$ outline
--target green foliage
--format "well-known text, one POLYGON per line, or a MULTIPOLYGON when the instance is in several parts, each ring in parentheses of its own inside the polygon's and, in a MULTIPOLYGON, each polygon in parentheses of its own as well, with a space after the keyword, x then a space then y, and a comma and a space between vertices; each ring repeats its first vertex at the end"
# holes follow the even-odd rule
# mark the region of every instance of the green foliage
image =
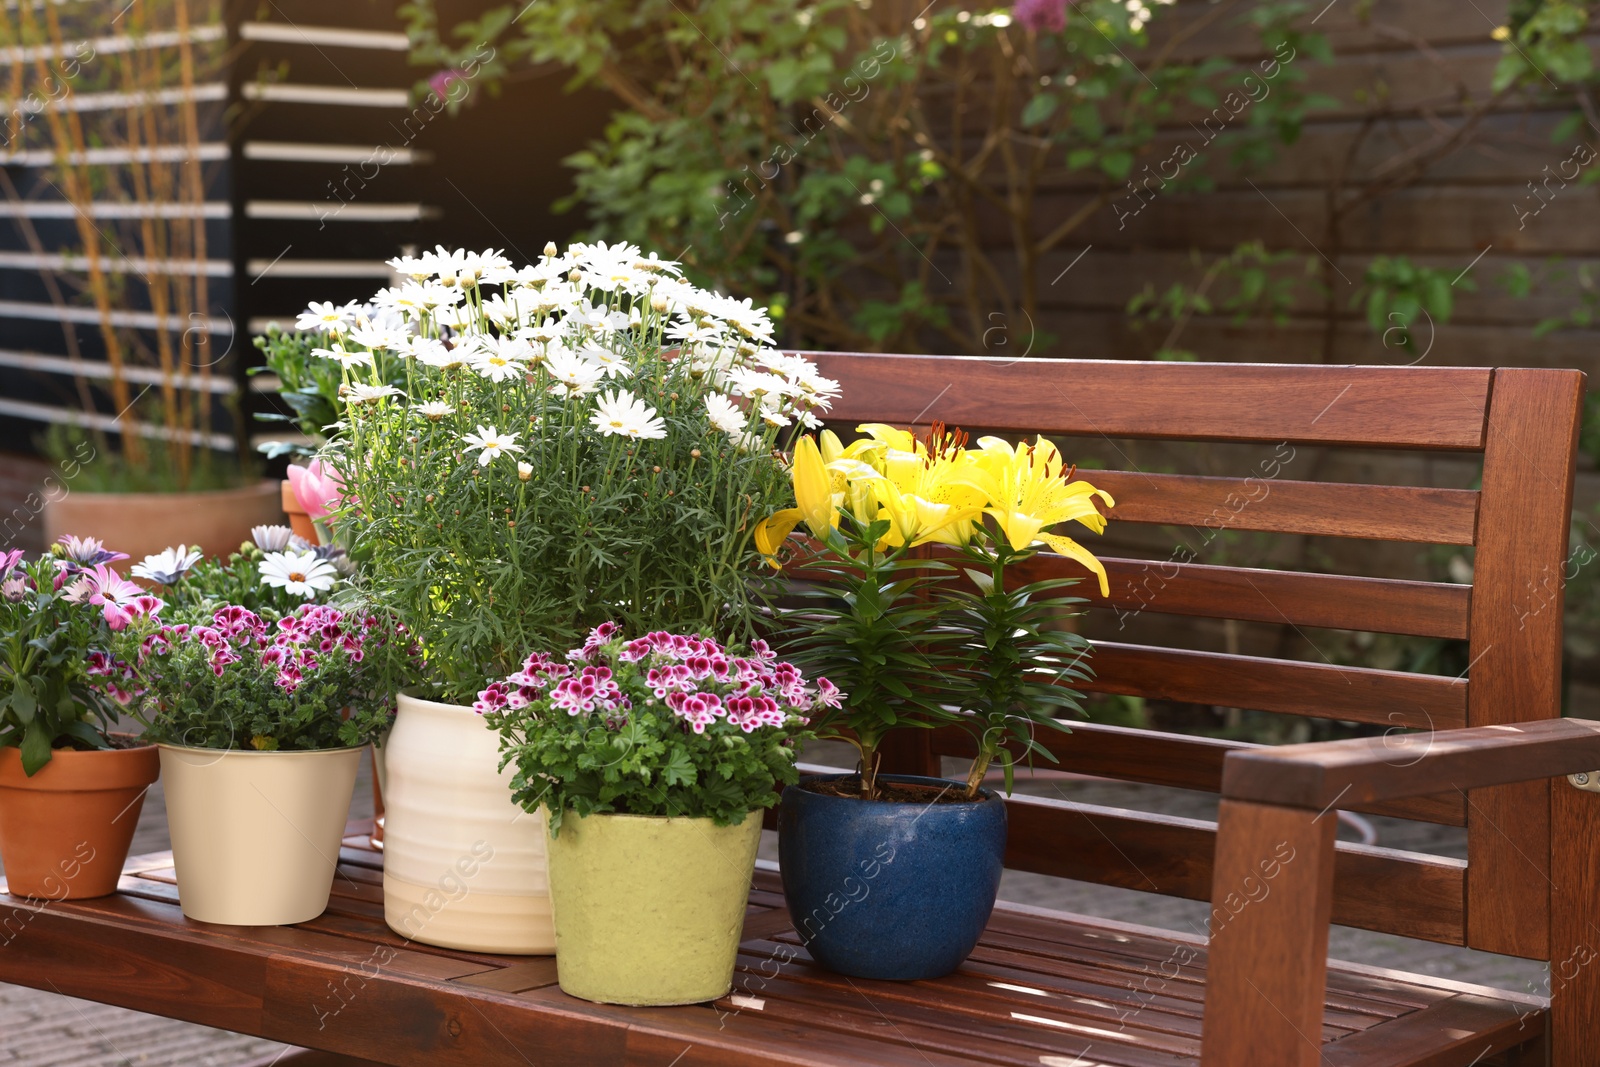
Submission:
MULTIPOLYGON (((1132 297, 1125 308, 1136 331, 1157 324, 1170 324, 1168 334, 1151 358, 1159 360, 1195 360, 1194 353, 1175 347, 1191 317, 1225 314, 1237 325, 1252 319, 1266 319, 1284 325, 1303 289, 1318 290, 1315 274, 1318 259, 1293 252, 1270 252, 1260 240, 1242 243, 1232 251, 1213 260, 1193 285, 1177 281, 1159 292, 1153 282, 1132 297)), ((1190 256, 1197 270, 1202 259, 1197 251, 1190 256)))
MULTIPOLYGON (((271 373, 279 380, 276 394, 295 413, 291 416, 278 413, 257 413, 259 421, 293 424, 300 433, 320 444, 344 418, 345 403, 338 390, 343 382, 339 365, 311 354, 321 341, 316 333, 286 332, 273 322, 265 335, 254 337, 254 346, 263 353, 264 366, 250 368, 249 375, 271 373)), ((376 377, 384 383, 398 388, 406 385, 405 361, 390 352, 379 352, 376 377)), ((313 455, 316 448, 300 444, 276 441, 263 443, 259 448, 269 459, 285 455, 313 455)))
POLYGON ((58 572, 55 558, 47 555, 24 565, 16 553, 0 553, 0 688, 0 746, 19 746, 25 773, 31 776, 50 761, 52 748, 96 749, 108 747, 107 733, 117 721, 118 705, 90 673, 91 662, 101 662, 112 635, 99 607, 71 600, 54 586, 58 572))
POLYGON ((839 736, 844 729, 862 754, 863 788, 871 796, 876 772, 876 751, 884 736, 894 728, 932 728, 961 721, 947 686, 966 666, 960 631, 939 624, 949 612, 949 604, 934 595, 952 575, 949 566, 907 556, 906 548, 881 551, 878 543, 891 526, 887 518, 864 525, 847 513, 829 541, 829 553, 805 564, 805 581, 793 592, 800 605, 784 614, 781 648, 810 673, 826 677, 845 694, 842 708, 817 713, 812 724, 822 736, 839 736))
POLYGON ((1296 137, 1310 101, 1301 88, 1308 64, 1328 55, 1323 37, 1294 28, 1310 10, 1305 2, 1255 4, 1247 15, 1270 60, 1174 60, 1172 49, 1151 47, 1150 18, 1165 18, 1165 8, 1098 0, 1074 3, 1062 32, 1034 32, 1001 11, 937 5, 893 26, 857 0, 702 0, 690 10, 672 0, 516 0, 454 27, 441 26, 436 0, 415 0, 404 7, 416 63, 432 67, 463 65, 492 51, 477 69, 491 86, 523 66, 552 63, 571 71, 570 84, 605 87, 623 102, 602 137, 569 158, 577 189, 565 206, 582 206, 597 236, 681 249, 693 275, 724 290, 782 301, 786 343, 843 349, 918 350, 936 335, 964 350, 980 350, 995 311, 1014 321, 1036 318, 1049 253, 1140 181, 1203 189, 1210 180, 1193 158, 1214 149, 1254 163, 1296 137), (1195 104, 1218 109, 1220 130, 1178 162, 1157 158, 1157 134, 1195 104), (1039 227, 1037 194, 1069 172, 1092 183, 1093 203, 1051 228, 1039 227), (1000 266, 1003 257, 1024 264, 1021 278, 1000 266), (1011 247, 985 244, 999 231, 1011 247), (999 226, 978 221, 998 212, 999 226))
POLYGON ((1406 256, 1377 256, 1369 265, 1360 288, 1351 301, 1351 307, 1364 305, 1368 326, 1382 337, 1385 347, 1402 350, 1418 361, 1427 352, 1418 350, 1412 331, 1419 323, 1419 314, 1433 327, 1448 322, 1453 315, 1455 289, 1476 291, 1476 283, 1469 277, 1460 276, 1462 272, 1416 265, 1406 256))
POLYGON ((147 619, 120 633, 115 648, 120 659, 129 664, 142 691, 134 711, 146 725, 147 739, 183 746, 224 750, 313 750, 363 745, 379 737, 390 725, 390 694, 376 683, 373 666, 380 648, 397 640, 392 624, 386 625, 377 617, 343 613, 325 606, 307 605, 287 616, 260 615, 236 606, 221 607, 206 624, 172 627, 147 619))
POLYGON ((1497 92, 1523 82, 1539 87, 1549 82, 1570 83, 1587 79, 1594 69, 1589 44, 1582 38, 1589 25, 1589 4, 1584 0, 1515 0, 1506 34, 1496 34, 1506 42, 1493 78, 1493 88, 1497 92))
POLYGON ((572 665, 539 654, 529 657, 522 672, 481 694, 477 706, 502 737, 502 768, 514 762, 513 798, 529 812, 548 806, 552 834, 558 834, 565 817, 608 813, 712 819, 718 826, 740 822, 749 812, 774 805, 783 786, 797 781, 796 745, 814 736, 804 717, 815 697, 792 669, 754 651, 659 633, 625 643, 614 626, 602 626, 567 657, 572 665), (765 721, 736 720, 738 700, 768 704, 765 721), (678 682, 662 681, 660 673, 681 671, 678 682), (520 707, 507 706, 511 695, 520 695, 520 707))
POLYGON ((129 458, 124 451, 107 447, 105 440, 79 427, 60 422, 51 424, 37 439, 38 450, 59 469, 77 470, 71 481, 71 491, 115 493, 167 493, 232 489, 252 483, 260 477, 259 466, 250 459, 232 453, 196 447, 176 447, 159 436, 143 440, 137 461, 129 458), (183 463, 190 464, 185 474, 183 463))
POLYGON ((1079 634, 1060 628, 1061 619, 1086 601, 1058 595, 1078 579, 1044 580, 1007 589, 1005 568, 1032 559, 1037 549, 1013 550, 1004 539, 982 539, 964 549, 967 575, 977 587, 976 593, 955 587, 944 591, 951 608, 943 620, 966 637, 962 648, 968 658, 956 684, 956 705, 967 713, 961 723, 974 733, 980 751, 969 776, 969 791, 975 792, 994 757, 1002 761, 1007 793, 1013 788, 1015 761, 1038 755, 1056 763, 1054 755, 1036 739, 1040 728, 1071 732, 1056 716, 1063 711, 1081 714, 1081 694, 1069 687, 1090 677, 1088 641, 1079 634))

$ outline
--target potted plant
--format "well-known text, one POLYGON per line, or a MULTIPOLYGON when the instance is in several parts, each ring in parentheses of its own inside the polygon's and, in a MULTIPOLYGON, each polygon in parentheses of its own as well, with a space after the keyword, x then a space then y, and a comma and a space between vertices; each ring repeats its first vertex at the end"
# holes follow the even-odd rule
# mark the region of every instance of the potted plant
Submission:
POLYGON ((18 896, 60 900, 101 896, 115 891, 148 786, 156 780, 159 770, 155 748, 113 732, 124 681, 106 652, 114 631, 141 615, 155 616, 162 602, 119 576, 109 565, 125 556, 108 551, 96 540, 71 537, 41 558, 25 563, 19 550, 0 554, 0 856, 9 892, 18 896))
POLYGON ((69 533, 103 539, 138 558, 184 539, 209 554, 230 552, 257 523, 275 521, 280 516, 276 483, 261 480, 257 464, 236 451, 238 437, 227 316, 232 286, 220 287, 215 272, 230 253, 216 247, 214 225, 202 204, 215 195, 200 164, 209 144, 227 140, 222 111, 200 103, 195 88, 227 80, 230 46, 219 36, 189 31, 188 4, 160 1, 132 5, 114 26, 90 12, 19 12, 5 21, 5 46, 38 48, 58 61, 18 64, 9 71, 14 98, 59 101, 59 111, 17 130, 16 148, 26 144, 51 159, 38 177, 74 206, 69 231, 44 229, 39 279, 67 335, 79 411, 63 412, 44 441, 47 455, 75 474, 69 492, 52 494, 43 504, 43 527, 49 541, 69 533), (119 47, 162 36, 173 42, 160 63, 110 66, 86 61, 76 42, 117 37, 119 47), (126 107, 75 109, 76 93, 118 92, 126 107), (89 206, 111 188, 126 205, 115 218, 89 206), (93 334, 77 336, 86 314, 93 334), (67 253, 64 281, 59 254, 67 253))
POLYGON ((788 500, 788 484, 774 446, 784 428, 813 421, 835 388, 806 361, 768 349, 772 328, 764 311, 682 282, 677 265, 626 245, 577 245, 560 254, 552 244, 534 265, 515 267, 497 253, 436 252, 391 261, 403 280, 347 316, 330 312, 314 354, 338 370, 343 418, 319 456, 342 484, 342 504, 331 518, 361 562, 360 592, 406 625, 425 652, 424 670, 410 680, 385 749, 385 907, 389 925, 407 937, 449 947, 532 953, 553 951, 542 830, 511 799, 509 770, 498 774, 499 742, 470 704, 489 681, 515 672, 525 652, 569 649, 597 624, 614 618, 631 632, 704 632, 726 639, 752 636, 760 604, 751 573, 753 520, 788 500), (495 857, 477 873, 474 892, 442 909, 429 905, 469 844, 482 841, 495 857), (401 363, 403 388, 388 380, 390 360, 401 363))
POLYGON ((501 737, 505 763, 514 765, 513 796, 526 812, 549 811, 549 882, 554 914, 559 982, 564 993, 592 1001, 633 1005, 667 1005, 706 1002, 729 992, 762 823, 761 811, 775 803, 779 786, 796 781, 795 744, 809 736, 806 714, 837 699, 837 691, 824 679, 811 688, 795 666, 780 662, 759 639, 749 648, 725 647, 702 636, 656 632, 625 641, 621 627, 604 622, 562 660, 535 651, 515 674, 484 689, 475 705, 501 737))
POLYGON ((818 962, 850 976, 922 980, 950 972, 971 952, 991 913, 1003 866, 1006 820, 1003 802, 981 784, 998 758, 1009 790, 1016 758, 1052 754, 1035 739, 1037 729, 1068 729, 1055 715, 1079 707, 1069 684, 1086 676, 1087 642, 1058 625, 1060 612, 1082 602, 1059 595, 1076 578, 1015 584, 1006 572, 1044 547, 1079 561, 1096 573, 1105 594, 1105 569, 1084 548, 1052 528, 1074 520, 1099 533, 1106 522, 1093 503, 1112 499, 1067 469, 1050 441, 1019 445, 988 437, 969 450, 963 435, 935 426, 925 442, 889 426, 867 425, 868 437, 844 447, 830 434, 798 441, 792 466, 797 508, 776 513, 757 530, 762 550, 776 557, 789 532, 802 520, 819 544, 803 561, 810 589, 781 620, 796 660, 840 684, 843 702, 813 717, 818 734, 854 743, 862 757, 857 774, 813 777, 785 789, 779 819, 780 861, 788 906, 807 948, 818 962), (956 724, 973 731, 977 756, 964 782, 877 773, 878 746, 889 730, 956 724), (863 899, 840 905, 839 887, 852 881, 873 886, 863 899), (912 551, 925 544, 939 546, 938 558, 920 558, 912 551))
POLYGON ((239 605, 223 605, 202 622, 167 625, 151 620, 123 632, 117 650, 139 685, 137 709, 159 749, 180 900, 184 915, 200 921, 236 925, 282 925, 307 921, 325 910, 360 758, 366 744, 389 724, 389 695, 376 690, 373 665, 396 635, 375 616, 346 613, 327 605, 305 604, 284 616, 262 615, 239 605))

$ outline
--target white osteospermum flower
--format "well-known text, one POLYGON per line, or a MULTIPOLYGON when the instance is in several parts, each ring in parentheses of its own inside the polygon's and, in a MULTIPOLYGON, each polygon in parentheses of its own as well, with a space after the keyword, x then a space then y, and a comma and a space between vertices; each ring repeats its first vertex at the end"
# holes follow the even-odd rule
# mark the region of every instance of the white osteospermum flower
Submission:
POLYGON ((353 302, 342 305, 335 305, 330 302, 320 302, 312 301, 304 312, 299 315, 296 322, 296 329, 300 331, 341 332, 354 321, 357 311, 357 305, 353 302))
POLYGON ((200 560, 202 554, 199 549, 191 549, 186 545, 180 545, 175 548, 170 547, 159 553, 147 556, 131 568, 131 575, 166 586, 173 585, 200 560))
POLYGON ((331 589, 338 579, 338 572, 332 563, 319 557, 311 550, 266 553, 258 566, 262 585, 280 588, 293 595, 308 599, 314 598, 318 593, 331 589))
POLYGON ((413 405, 411 410, 415 413, 430 421, 437 422, 452 414, 453 409, 449 403, 436 400, 413 405))
POLYGON ((593 392, 606 375, 603 368, 564 347, 552 344, 543 365, 554 383, 569 396, 582 396, 593 392))
POLYGON ((747 427, 747 418, 743 410, 728 397, 719 393, 712 393, 706 397, 707 416, 710 423, 714 428, 726 434, 742 433, 747 427))
POLYGON ((519 434, 515 433, 502 434, 492 424, 486 427, 480 423, 476 429, 476 433, 463 434, 461 438, 472 447, 480 449, 478 460, 479 464, 486 467, 497 455, 523 452, 525 448, 515 443, 519 434))
POLYGON ((352 384, 342 384, 339 389, 339 396, 349 405, 360 405, 380 400, 386 397, 401 395, 401 390, 389 385, 377 386, 364 383, 354 383, 352 384))
POLYGON ((626 389, 599 396, 590 421, 601 434, 623 436, 632 439, 660 439, 666 437, 666 428, 663 420, 658 417, 656 410, 637 398, 626 389))
POLYGON ((281 525, 262 525, 251 528, 252 539, 256 546, 264 552, 276 552, 281 551, 289 545, 293 532, 290 527, 281 525))

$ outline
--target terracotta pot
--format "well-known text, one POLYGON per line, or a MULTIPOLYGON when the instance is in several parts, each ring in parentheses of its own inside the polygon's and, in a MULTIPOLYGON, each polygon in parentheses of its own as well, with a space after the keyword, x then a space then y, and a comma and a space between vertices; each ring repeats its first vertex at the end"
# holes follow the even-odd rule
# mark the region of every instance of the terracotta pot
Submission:
POLYGON ((185 493, 89 493, 75 490, 46 504, 43 513, 45 537, 52 542, 66 534, 99 538, 112 550, 128 553, 132 562, 182 543, 199 548, 207 555, 224 557, 238 550, 255 525, 282 523, 280 491, 275 482, 265 481, 238 489, 185 493))
POLYGON ((383 746, 385 824, 383 881, 385 918, 391 929, 410 940, 449 948, 507 954, 548 954, 556 951, 547 877, 545 818, 541 814, 527 814, 512 799, 513 767, 500 770, 499 737, 471 707, 423 700, 400 694, 395 722, 383 746))
POLYGON ((311 518, 300 503, 293 491, 292 483, 285 478, 281 483, 281 505, 283 512, 287 515, 292 532, 313 544, 319 543, 318 533, 311 518))
POLYGON ((23 773, 20 749, 13 747, 0 748, 0 855, 8 891, 15 896, 55 900, 82 899, 107 895, 115 891, 142 808, 145 791, 158 777, 160 765, 155 745, 98 751, 55 750, 49 763, 31 778, 23 773))
POLYGON ((163 744, 159 746, 180 905, 185 916, 199 921, 230 925, 284 925, 310 921, 326 909, 363 748, 266 751, 200 749, 163 744))

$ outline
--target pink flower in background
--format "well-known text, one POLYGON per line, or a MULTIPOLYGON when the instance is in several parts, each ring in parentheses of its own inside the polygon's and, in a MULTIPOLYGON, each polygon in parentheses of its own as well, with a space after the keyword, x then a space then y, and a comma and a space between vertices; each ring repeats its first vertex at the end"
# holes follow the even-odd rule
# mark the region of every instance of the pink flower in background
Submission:
POLYGON ((461 69, 449 68, 439 70, 429 77, 428 82, 431 90, 439 97, 444 100, 451 100, 448 91, 452 82, 458 81, 462 82, 464 86, 468 86, 468 74, 461 69))
POLYGON ((1013 16, 1018 22, 1035 31, 1060 32, 1065 29, 1067 11, 1073 0, 1017 0, 1013 7, 1013 16))
POLYGON ((342 482, 337 473, 317 458, 306 466, 290 465, 287 472, 292 491, 298 503, 312 520, 322 519, 341 505, 343 497, 342 482))

